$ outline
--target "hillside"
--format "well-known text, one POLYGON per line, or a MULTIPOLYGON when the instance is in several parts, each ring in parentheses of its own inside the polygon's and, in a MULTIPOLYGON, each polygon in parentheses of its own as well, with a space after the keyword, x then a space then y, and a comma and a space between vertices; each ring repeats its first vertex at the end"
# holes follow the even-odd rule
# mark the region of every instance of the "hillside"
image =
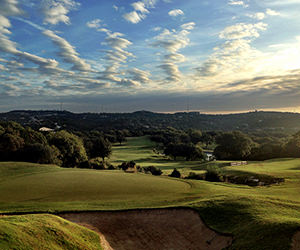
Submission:
MULTIPOLYGON (((53 213, 65 211, 85 211, 116 210, 150 208, 183 207, 192 208, 199 212, 205 223, 211 228, 216 231, 233 235, 233 245, 228 249, 290 249, 293 236, 300 228, 300 201, 299 197, 300 179, 300 159, 279 159, 270 161, 252 163, 246 166, 226 167, 227 172, 243 172, 251 175, 256 173, 285 178, 285 183, 263 187, 251 187, 244 185, 193 180, 181 180, 165 177, 158 177, 142 174, 129 174, 118 171, 106 171, 71 169, 63 169, 53 166, 22 163, 1 163, 0 168, 6 175, 2 177, 0 187, 0 213, 31 212, 41 211, 53 213)), ((168 162, 165 162, 165 167, 169 169, 168 162)), ((182 166, 185 166, 184 162, 180 162, 182 166)))
POLYGON ((0 218, 0 250, 10 250, 14 249, 23 250, 35 249, 62 250, 101 250, 103 249, 100 244, 99 236, 94 232, 76 224, 53 215, 43 214, 39 215, 5 216, 0 218))
POLYGON ((88 130, 97 129, 101 130, 122 129, 129 129, 133 131, 165 128, 169 126, 180 129, 186 129, 193 128, 206 131, 217 130, 223 131, 234 130, 241 130, 246 132, 251 131, 261 131, 283 133, 293 133, 300 130, 300 114, 296 113, 272 112, 253 112, 236 114, 216 115, 201 114, 197 112, 168 114, 157 113, 142 111, 131 113, 73 113, 66 111, 26 111, 20 110, 0 114, 0 120, 13 120, 27 126, 31 126, 37 128, 44 126, 52 128, 64 128, 76 130, 88 130))

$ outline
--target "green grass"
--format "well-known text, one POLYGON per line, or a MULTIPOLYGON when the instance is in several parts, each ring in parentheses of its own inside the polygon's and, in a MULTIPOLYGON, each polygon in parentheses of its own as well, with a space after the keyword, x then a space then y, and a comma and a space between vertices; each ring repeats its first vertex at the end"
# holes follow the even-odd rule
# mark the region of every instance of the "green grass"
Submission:
POLYGON ((11 163, 0 163, 0 172, 5 173, 5 177, 2 177, 0 185, 0 212, 27 211, 55 211, 70 210, 95 209, 118 209, 126 207, 140 207, 159 206, 171 204, 177 200, 185 198, 191 187, 188 182, 162 177, 156 177, 151 175, 137 174, 127 174, 122 171, 105 171, 93 170, 60 168, 55 166, 23 163, 11 163), (30 172, 25 169, 30 169, 30 172))
POLYGON ((70 222, 54 215, 40 214, 38 215, 28 215, 16 216, 0 217, 0 249, 3 250, 30 250, 34 249, 53 250, 101 250, 100 240, 98 234, 86 228, 70 222))
POLYGON ((293 234, 300 229, 300 159, 279 159, 261 162, 253 162, 243 166, 224 166, 223 162, 204 164, 197 162, 171 161, 161 156, 156 155, 152 150, 153 144, 145 137, 131 138, 122 146, 114 146, 111 160, 114 164, 124 161, 134 160, 143 166, 153 165, 159 167, 164 171, 170 171, 176 166, 181 172, 202 171, 212 166, 219 167, 225 173, 232 174, 265 175, 285 178, 285 183, 262 187, 251 187, 244 185, 240 185, 192 180, 177 180, 165 176, 159 177, 141 174, 127 174, 120 171, 105 171, 74 169, 62 169, 56 166, 21 163, 0 163, 0 212, 60 211, 73 210, 112 210, 142 208, 175 207, 179 206, 196 208, 204 220, 210 227, 221 232, 233 234, 235 241, 230 249, 276 249, 281 250, 290 249, 291 241, 293 234))
POLYGON ((156 144, 150 140, 146 135, 142 137, 135 137, 127 138, 127 142, 123 143, 121 146, 117 144, 114 145, 113 150, 112 156, 110 158, 110 162, 115 165, 119 165, 121 163, 125 161, 129 161, 133 160, 142 167, 153 166, 160 168, 164 171, 164 174, 170 174, 174 168, 181 169, 184 173, 188 173, 190 169, 198 167, 202 162, 200 161, 190 161, 188 162, 182 159, 182 160, 175 161, 171 160, 167 157, 156 154, 153 150, 156 144))

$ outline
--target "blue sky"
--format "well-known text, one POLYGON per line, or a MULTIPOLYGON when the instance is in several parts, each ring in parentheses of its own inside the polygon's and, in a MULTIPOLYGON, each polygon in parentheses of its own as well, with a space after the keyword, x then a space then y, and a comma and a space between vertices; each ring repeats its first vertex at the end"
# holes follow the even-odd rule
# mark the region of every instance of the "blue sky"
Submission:
POLYGON ((236 112, 256 109, 267 110, 300 111, 300 19, 300 0, 216 0, 212 1, 190 0, 142 0, 138 1, 116 0, 41 0, 0 0, 0 112, 16 109, 58 109, 63 102, 63 108, 77 112, 124 112, 144 109, 163 112, 182 111, 187 109, 210 113, 236 112))

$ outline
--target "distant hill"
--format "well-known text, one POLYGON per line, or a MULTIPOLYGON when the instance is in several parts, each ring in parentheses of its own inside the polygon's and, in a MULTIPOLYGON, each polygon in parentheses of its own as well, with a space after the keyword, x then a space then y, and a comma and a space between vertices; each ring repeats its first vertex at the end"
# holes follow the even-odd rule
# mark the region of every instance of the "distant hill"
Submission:
POLYGON ((25 126, 30 126, 36 128, 43 126, 53 128, 64 128, 78 130, 89 130, 98 129, 102 130, 119 129, 141 130, 156 129, 162 129, 170 126, 179 129, 187 129, 191 128, 206 131, 217 130, 221 131, 238 130, 247 132, 256 131, 268 131, 288 133, 293 133, 300 130, 300 113, 270 112, 263 112, 263 111, 233 114, 216 115, 202 114, 198 112, 184 112, 172 114, 155 113, 147 111, 139 111, 131 113, 74 113, 66 111, 41 111, 17 110, 4 113, 0 113, 0 120, 4 121, 13 120, 20 123, 25 126))

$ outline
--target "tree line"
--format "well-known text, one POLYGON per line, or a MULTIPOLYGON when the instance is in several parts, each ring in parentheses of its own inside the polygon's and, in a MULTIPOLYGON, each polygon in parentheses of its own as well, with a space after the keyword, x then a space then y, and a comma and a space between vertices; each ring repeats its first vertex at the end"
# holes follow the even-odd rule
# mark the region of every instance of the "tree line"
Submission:
POLYGON ((105 159, 111 155, 112 149, 112 143, 122 143, 126 140, 126 136, 129 136, 129 132, 125 130, 113 130, 108 133, 104 134, 98 131, 84 132, 71 132, 63 130, 49 133, 44 133, 36 131, 29 127, 24 127, 15 122, 10 121, 8 122, 0 122, 0 161, 22 161, 46 164, 55 164, 64 167, 85 167, 92 168, 90 167, 101 168, 100 164, 104 164, 105 159), (102 158, 102 163, 96 162, 95 158, 102 158))
POLYGON ((248 160, 257 161, 277 158, 300 157, 300 131, 292 136, 286 136, 285 138, 271 134, 271 135, 263 133, 251 133, 247 134, 240 131, 223 132, 219 131, 202 132, 199 130, 190 129, 185 131, 176 129, 171 127, 166 128, 168 129, 152 131, 150 139, 159 144, 160 149, 165 155, 169 156, 175 160, 179 157, 183 157, 186 160, 198 160, 204 158, 203 149, 210 149, 213 153, 216 159, 221 160, 248 160))

